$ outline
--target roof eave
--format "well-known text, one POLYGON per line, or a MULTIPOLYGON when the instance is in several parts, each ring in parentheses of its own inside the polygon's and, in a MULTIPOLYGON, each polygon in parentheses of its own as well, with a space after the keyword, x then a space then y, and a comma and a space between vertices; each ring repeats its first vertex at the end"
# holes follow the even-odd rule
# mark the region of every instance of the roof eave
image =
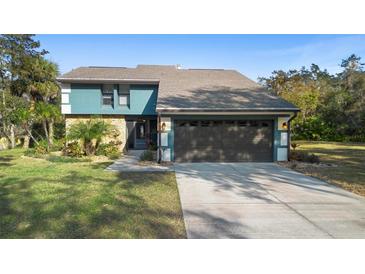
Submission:
POLYGON ((193 112, 199 112, 203 113, 210 112, 241 112, 243 113, 248 112, 252 113, 253 112, 261 113, 262 112, 298 112, 301 110, 298 108, 161 108, 157 107, 156 110, 161 113, 166 112, 170 112, 168 113, 174 112, 178 113, 193 112))
POLYGON ((113 78, 75 78, 60 77, 56 78, 57 81, 63 83, 101 83, 99 82, 108 83, 149 83, 158 84, 160 80, 158 79, 137 79, 133 78, 127 79, 128 78, 123 79, 113 78))

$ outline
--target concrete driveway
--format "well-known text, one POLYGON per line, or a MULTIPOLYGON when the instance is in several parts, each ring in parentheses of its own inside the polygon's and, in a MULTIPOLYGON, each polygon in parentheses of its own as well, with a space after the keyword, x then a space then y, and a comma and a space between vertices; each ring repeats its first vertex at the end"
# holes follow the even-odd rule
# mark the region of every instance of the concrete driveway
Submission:
POLYGON ((324 182, 301 174, 272 163, 191 163, 187 164, 175 164, 175 170, 188 238, 365 238, 365 199, 361 197, 324 182))

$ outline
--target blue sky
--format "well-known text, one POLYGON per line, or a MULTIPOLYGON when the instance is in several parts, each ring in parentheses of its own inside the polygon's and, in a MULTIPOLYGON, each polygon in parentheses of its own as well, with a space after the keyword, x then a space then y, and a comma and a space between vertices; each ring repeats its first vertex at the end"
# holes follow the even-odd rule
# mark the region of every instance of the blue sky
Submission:
POLYGON ((50 52, 48 58, 58 63, 61 71, 63 73, 80 66, 119 66, 134 67, 138 64, 180 64, 184 68, 216 68, 235 69, 254 80, 261 76, 269 76, 273 70, 298 68, 315 63, 322 68, 326 68, 332 73, 338 72, 341 60, 354 53, 365 59, 365 35, 37 35, 36 38, 41 41, 41 46, 50 52))

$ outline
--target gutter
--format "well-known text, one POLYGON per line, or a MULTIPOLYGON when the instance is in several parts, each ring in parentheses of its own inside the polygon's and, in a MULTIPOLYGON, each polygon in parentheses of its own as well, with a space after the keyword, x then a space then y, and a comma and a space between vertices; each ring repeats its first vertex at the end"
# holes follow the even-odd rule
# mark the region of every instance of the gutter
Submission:
POLYGON ((301 111, 299 110, 295 112, 294 115, 289 118, 288 123, 292 122, 290 121, 297 117, 297 113, 301 111))
POLYGON ((162 159, 162 155, 161 142, 161 130, 160 125, 161 119, 161 115, 158 111, 157 116, 157 122, 158 138, 158 148, 157 163, 160 164, 162 159))
POLYGON ((162 112, 172 112, 176 113, 193 112, 203 112, 201 113, 210 112, 263 112, 267 111, 284 112, 289 112, 287 111, 294 112, 298 112, 301 110, 297 108, 273 108, 267 107, 269 108, 157 108, 157 111, 162 112))
MULTIPOLYGON (((295 118, 297 117, 297 112, 295 112, 294 115, 291 116, 288 121, 288 143, 289 141, 288 146, 288 161, 290 161, 291 144, 291 121, 295 118)), ((300 111, 299 109, 298 113, 300 111)))
POLYGON ((102 81, 107 82, 142 82, 155 83, 159 83, 160 79, 154 79, 156 78, 148 79, 140 79, 132 78, 128 79, 126 78, 122 79, 114 78, 67 78, 59 77, 55 79, 60 82, 70 82, 68 83, 75 82, 81 82, 85 81, 90 82, 98 82, 102 81))

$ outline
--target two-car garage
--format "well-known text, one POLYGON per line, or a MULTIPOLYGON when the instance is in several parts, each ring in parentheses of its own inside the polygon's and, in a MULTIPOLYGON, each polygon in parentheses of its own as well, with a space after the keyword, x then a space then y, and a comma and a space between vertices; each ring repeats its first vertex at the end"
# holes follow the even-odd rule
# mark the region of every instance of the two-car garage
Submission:
POLYGON ((273 161, 273 120, 251 120, 247 119, 245 120, 175 120, 174 125, 174 158, 176 162, 266 162, 273 161))

